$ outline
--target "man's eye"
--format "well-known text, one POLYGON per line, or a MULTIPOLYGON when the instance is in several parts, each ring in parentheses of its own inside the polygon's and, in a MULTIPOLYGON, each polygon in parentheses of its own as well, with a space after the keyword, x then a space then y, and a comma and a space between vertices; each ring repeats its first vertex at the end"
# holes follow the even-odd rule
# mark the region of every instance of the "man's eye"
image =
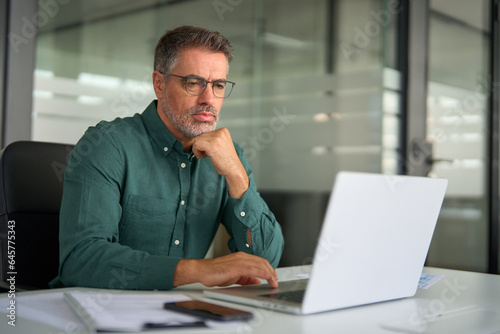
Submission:
POLYGON ((195 87, 196 86, 201 86, 202 84, 197 80, 189 80, 185 83, 189 86, 195 87))
POLYGON ((215 85, 216 88, 219 89, 225 89, 226 82, 216 82, 215 85))

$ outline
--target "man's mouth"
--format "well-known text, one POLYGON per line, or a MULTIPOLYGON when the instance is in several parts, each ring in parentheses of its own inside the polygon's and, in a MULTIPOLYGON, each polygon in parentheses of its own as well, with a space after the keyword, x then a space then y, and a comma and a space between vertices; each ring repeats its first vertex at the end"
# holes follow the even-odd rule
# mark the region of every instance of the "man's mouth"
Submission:
POLYGON ((193 115, 193 117, 197 120, 201 122, 210 122, 214 120, 214 114, 210 112, 201 112, 193 115))

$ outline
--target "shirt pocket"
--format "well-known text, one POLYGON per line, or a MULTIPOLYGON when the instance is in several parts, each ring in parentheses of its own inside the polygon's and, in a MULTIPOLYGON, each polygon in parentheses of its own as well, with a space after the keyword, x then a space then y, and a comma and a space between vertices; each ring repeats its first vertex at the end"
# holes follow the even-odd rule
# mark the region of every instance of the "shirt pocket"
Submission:
POLYGON ((124 213, 120 222, 119 233, 119 240, 120 244, 131 247, 132 249, 145 251, 152 255, 168 255, 175 221, 175 208, 170 200, 146 197, 134 195, 130 195, 126 203, 124 213))

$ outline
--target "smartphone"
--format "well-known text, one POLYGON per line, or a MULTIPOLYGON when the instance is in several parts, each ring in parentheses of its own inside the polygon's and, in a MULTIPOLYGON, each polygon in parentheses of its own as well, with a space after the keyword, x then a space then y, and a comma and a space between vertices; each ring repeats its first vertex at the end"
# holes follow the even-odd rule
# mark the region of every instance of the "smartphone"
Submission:
POLYGON ((196 300, 191 301, 175 302, 164 303, 164 308, 170 310, 192 315, 207 319, 221 321, 248 320, 254 317, 252 313, 240 310, 218 305, 196 300))

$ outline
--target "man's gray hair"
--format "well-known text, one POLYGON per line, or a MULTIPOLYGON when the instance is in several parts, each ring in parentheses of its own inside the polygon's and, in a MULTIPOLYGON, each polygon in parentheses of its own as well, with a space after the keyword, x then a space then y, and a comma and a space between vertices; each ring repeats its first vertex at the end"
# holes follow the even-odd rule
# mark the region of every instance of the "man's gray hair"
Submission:
POLYGON ((175 66, 179 57, 179 54, 182 49, 193 48, 202 48, 214 52, 221 52, 225 55, 228 65, 232 59, 232 47, 229 41, 223 35, 216 31, 213 31, 198 27, 192 26, 183 26, 167 31, 159 40, 155 49, 154 65, 154 69, 164 73, 169 73, 175 66))

